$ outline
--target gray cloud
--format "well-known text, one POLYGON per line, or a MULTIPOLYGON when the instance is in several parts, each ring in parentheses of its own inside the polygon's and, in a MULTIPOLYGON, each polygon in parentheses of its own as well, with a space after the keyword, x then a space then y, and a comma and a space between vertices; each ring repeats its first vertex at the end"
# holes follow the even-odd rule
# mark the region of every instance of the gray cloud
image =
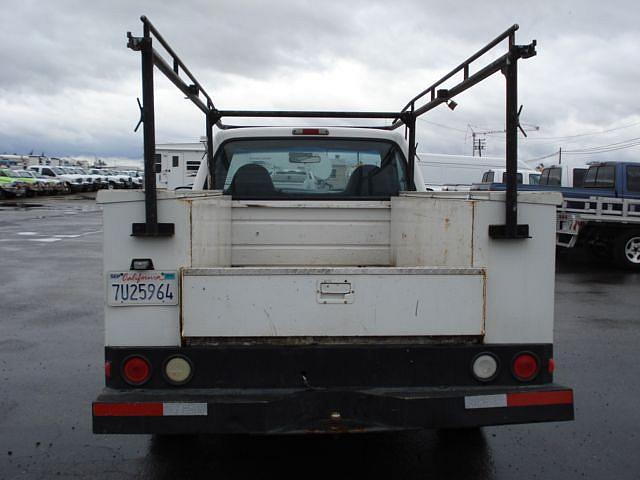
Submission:
MULTIPOLYGON (((381 2, 245 1, 133 2, 129 1, 91 2, 68 0, 45 2, 8 0, 0 30, 2 73, 0 80, 0 151, 43 151, 53 154, 140 156, 142 136, 131 133, 138 116, 134 98, 140 94, 139 55, 125 48, 125 32, 141 33, 140 14, 146 13, 223 108, 398 109, 413 95, 514 22, 522 25, 518 35, 521 44, 537 38, 539 55, 520 64, 520 101, 525 105, 523 121, 541 128, 520 142, 522 157, 541 156, 562 146, 577 147, 604 144, 640 136, 640 127, 577 139, 533 140, 602 130, 639 121, 637 83, 640 67, 636 46, 640 43, 635 4, 630 1, 608 2, 583 1, 555 2, 429 2, 419 1, 381 2)), ((460 96, 457 110, 439 109, 424 117, 428 122, 419 123, 420 150, 470 154, 469 124, 477 131, 502 129, 504 121, 504 83, 500 75, 460 96)), ((158 141, 196 140, 203 132, 202 119, 167 82, 158 77, 158 141)), ((501 135, 487 136, 488 153, 503 154, 501 135)), ((632 148, 616 154, 628 159, 638 152, 632 148)))

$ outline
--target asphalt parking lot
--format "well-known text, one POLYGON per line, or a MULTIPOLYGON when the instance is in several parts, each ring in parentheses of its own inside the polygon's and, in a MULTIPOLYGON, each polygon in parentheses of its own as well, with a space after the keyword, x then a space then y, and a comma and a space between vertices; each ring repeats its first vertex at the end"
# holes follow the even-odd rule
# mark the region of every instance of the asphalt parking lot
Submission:
POLYGON ((102 266, 102 231, 100 210, 91 198, 75 196, 0 203, 0 420, 0 478, 143 478, 166 479, 191 478, 296 478, 319 477, 378 478, 570 479, 577 478, 640 478, 640 429, 638 347, 640 343, 640 275, 612 269, 605 264, 595 264, 579 253, 559 257, 556 281, 556 382, 575 388, 575 422, 485 428, 467 435, 451 436, 429 431, 405 434, 298 437, 227 438, 201 437, 165 439, 148 436, 108 436, 91 434, 90 404, 103 385, 102 266))

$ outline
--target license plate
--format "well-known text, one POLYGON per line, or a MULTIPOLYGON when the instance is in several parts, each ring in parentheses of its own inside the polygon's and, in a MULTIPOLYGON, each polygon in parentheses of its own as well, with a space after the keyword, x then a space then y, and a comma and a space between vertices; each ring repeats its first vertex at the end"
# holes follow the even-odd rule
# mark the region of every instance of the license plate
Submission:
POLYGON ((176 271, 149 271, 109 272, 107 276, 107 303, 111 306, 152 305, 178 305, 178 276, 176 271))

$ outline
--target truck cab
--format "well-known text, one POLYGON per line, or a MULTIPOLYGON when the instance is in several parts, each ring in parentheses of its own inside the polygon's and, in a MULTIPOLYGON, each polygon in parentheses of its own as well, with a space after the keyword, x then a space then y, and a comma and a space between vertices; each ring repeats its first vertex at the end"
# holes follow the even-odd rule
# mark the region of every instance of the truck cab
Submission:
POLYGON ((581 187, 583 184, 585 175, 589 166, 585 165, 576 165, 572 166, 566 165, 551 165, 542 170, 539 184, 544 186, 555 187, 563 187, 574 188, 581 187))

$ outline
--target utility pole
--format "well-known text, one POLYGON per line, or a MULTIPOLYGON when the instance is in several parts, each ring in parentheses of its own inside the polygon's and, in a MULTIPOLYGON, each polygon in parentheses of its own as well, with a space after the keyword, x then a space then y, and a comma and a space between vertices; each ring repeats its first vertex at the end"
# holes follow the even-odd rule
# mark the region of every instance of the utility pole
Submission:
POLYGON ((478 156, 482 158, 482 151, 486 149, 486 139, 484 138, 479 138, 477 133, 472 131, 472 144, 473 142, 472 156, 475 156, 476 152, 478 152, 478 156))
POLYGON ((560 146, 559 151, 558 163, 560 166, 562 159, 562 149, 560 146))

